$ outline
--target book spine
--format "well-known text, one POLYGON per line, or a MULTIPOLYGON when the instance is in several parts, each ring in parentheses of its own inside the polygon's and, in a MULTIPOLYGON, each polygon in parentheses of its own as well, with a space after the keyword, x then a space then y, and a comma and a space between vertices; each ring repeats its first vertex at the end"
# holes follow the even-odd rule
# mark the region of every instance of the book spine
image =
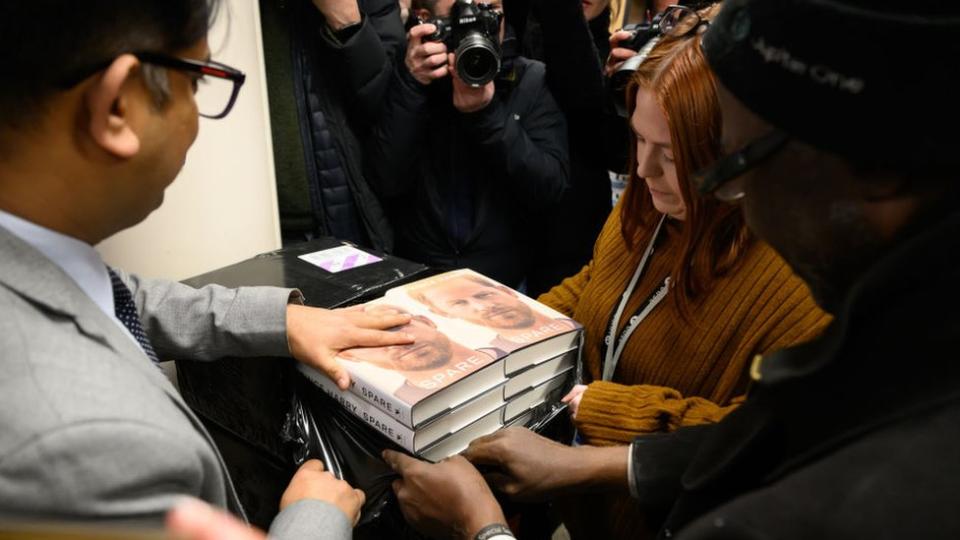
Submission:
POLYGON ((352 392, 340 390, 334 383, 325 377, 321 376, 317 378, 311 378, 326 394, 341 404, 346 410, 372 427, 395 443, 412 452, 419 451, 415 446, 415 432, 392 418, 385 412, 352 392))
POLYGON ((391 394, 372 384, 362 377, 350 372, 351 384, 349 390, 351 392, 385 413, 396 422, 410 429, 414 428, 412 420, 412 407, 391 394))
MULTIPOLYGON (((351 381, 349 391, 388 414, 393 420, 408 428, 413 430, 412 415, 412 407, 389 393, 381 390, 367 381, 362 377, 351 371, 350 373, 351 381)), ((322 373, 312 368, 299 364, 300 371, 316 384, 328 383, 336 388, 335 384, 322 373)))

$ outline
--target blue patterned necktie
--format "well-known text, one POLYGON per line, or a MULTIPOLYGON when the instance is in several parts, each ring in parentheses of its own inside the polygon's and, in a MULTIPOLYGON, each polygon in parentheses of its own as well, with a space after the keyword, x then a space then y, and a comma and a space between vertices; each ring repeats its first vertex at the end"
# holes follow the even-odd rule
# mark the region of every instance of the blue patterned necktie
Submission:
POLYGON ((113 290, 115 309, 115 315, 134 337, 148 357, 155 363, 160 362, 144 330, 140 319, 130 290, 123 282, 113 269, 108 268, 113 290))

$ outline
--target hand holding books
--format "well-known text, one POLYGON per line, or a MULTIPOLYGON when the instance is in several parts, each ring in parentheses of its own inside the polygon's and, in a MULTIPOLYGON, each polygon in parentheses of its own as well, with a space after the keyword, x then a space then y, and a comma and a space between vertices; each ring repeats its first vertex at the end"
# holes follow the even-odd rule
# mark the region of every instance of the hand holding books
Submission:
POLYGON ((356 347, 379 347, 408 344, 414 342, 414 337, 404 332, 386 332, 387 329, 408 324, 411 317, 406 314, 382 312, 376 313, 367 313, 361 307, 330 310, 315 308, 294 304, 287 306, 287 339, 291 355, 299 361, 324 373, 342 389, 349 388, 350 375, 335 358, 341 351, 356 347))

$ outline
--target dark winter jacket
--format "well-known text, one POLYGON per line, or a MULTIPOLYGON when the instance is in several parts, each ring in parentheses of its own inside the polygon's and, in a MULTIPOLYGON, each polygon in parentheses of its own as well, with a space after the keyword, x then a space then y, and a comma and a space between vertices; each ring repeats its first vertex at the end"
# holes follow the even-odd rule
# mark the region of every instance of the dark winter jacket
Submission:
POLYGON ((272 67, 268 72, 278 178, 278 195, 284 239, 305 239, 318 235, 330 235, 384 251, 393 250, 393 233, 381 206, 363 174, 360 138, 377 116, 392 75, 396 59, 402 54, 404 35, 397 2, 390 0, 359 0, 363 21, 343 42, 329 29, 316 7, 308 0, 283 1, 263 0, 266 53, 272 67))
POLYGON ((661 538, 768 538, 791 539, 826 538, 960 538, 960 481, 960 363, 955 359, 960 348, 960 270, 954 256, 960 249, 960 212, 954 212, 904 241, 869 269, 850 291, 831 328, 817 341, 768 356, 755 366, 755 388, 746 403, 719 424, 637 441, 634 450, 634 471, 643 504, 650 505, 662 494, 683 490, 661 533, 661 538), (679 482, 669 480, 668 469, 678 470, 684 455, 694 456, 679 482))
POLYGON ((547 209, 540 218, 548 222, 556 234, 544 242, 531 244, 536 263, 532 265, 528 284, 532 295, 548 290, 567 277, 574 275, 591 259, 593 247, 612 207, 609 170, 621 171, 626 165, 628 138, 626 120, 616 114, 607 87, 603 66, 609 51, 609 8, 589 23, 584 19, 582 3, 575 0, 532 0, 523 43, 527 56, 543 61, 546 65, 548 86, 555 96, 568 121, 571 174, 571 188, 559 203, 547 209))
POLYGON ((397 255, 442 268, 468 267, 515 287, 525 275, 526 257, 524 247, 529 238, 545 238, 554 232, 529 217, 531 210, 558 202, 567 186, 568 175, 566 123, 547 87, 543 65, 520 57, 510 58, 505 44, 504 64, 492 103, 480 111, 466 114, 454 109, 449 78, 421 86, 403 65, 398 69, 383 114, 368 148, 368 175, 388 209, 397 233, 397 255))

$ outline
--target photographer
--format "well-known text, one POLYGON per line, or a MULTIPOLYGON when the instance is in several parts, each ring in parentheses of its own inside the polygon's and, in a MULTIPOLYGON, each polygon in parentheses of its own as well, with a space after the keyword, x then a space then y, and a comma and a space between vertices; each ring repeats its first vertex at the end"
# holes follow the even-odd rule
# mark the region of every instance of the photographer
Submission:
POLYGON ((436 23, 419 24, 409 31, 405 66, 398 66, 379 124, 369 142, 366 164, 370 179, 392 217, 397 235, 397 254, 438 267, 469 267, 515 288, 525 280, 527 239, 552 234, 545 227, 529 230, 529 220, 522 219, 533 209, 557 202, 566 188, 568 176, 566 121, 546 86, 544 65, 515 55, 512 38, 505 40, 499 0, 488 6, 450 0, 414 3, 413 14, 421 19, 454 16, 440 23, 448 37, 440 42, 428 38, 438 30, 436 23), (462 71, 468 75, 479 66, 497 75, 475 87, 464 82, 462 71), (476 60, 458 70, 457 46, 476 60), (455 16, 465 9, 479 14, 476 18, 455 16), (502 64, 496 71, 497 56, 502 64))
POLYGON ((324 234, 383 251, 390 251, 393 246, 393 234, 385 214, 362 171, 361 138, 377 116, 392 77, 394 65, 402 59, 404 35, 396 0, 297 0, 282 2, 260 1, 277 182, 277 191, 281 230, 284 243, 298 243, 324 234))

